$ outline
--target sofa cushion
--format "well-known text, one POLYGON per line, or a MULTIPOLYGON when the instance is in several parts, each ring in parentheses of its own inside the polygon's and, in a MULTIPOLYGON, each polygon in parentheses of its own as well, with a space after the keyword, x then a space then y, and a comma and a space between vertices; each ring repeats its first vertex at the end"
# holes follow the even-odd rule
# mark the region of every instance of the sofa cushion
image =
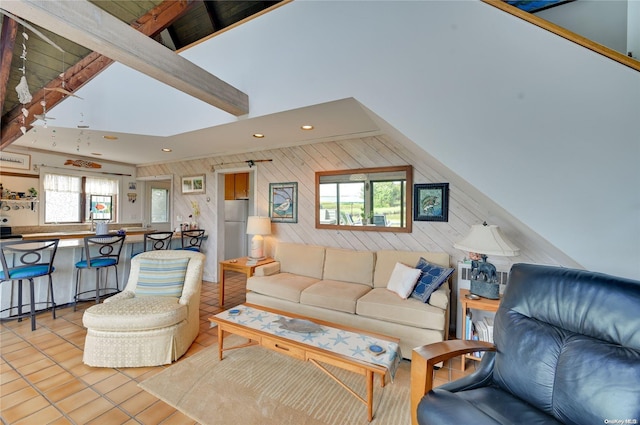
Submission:
POLYGON ((319 246, 280 242, 276 248, 274 259, 280 263, 280 271, 314 278, 320 280, 323 276, 323 268, 326 248, 319 246))
POLYGON ((303 291, 300 298, 300 303, 303 304, 351 313, 355 313, 357 300, 372 289, 367 285, 328 280, 323 280, 310 286, 303 291))
POLYGON ((412 292, 415 286, 417 281, 421 274, 421 270, 407 266, 401 263, 396 263, 387 285, 387 289, 397 294, 403 299, 407 299, 412 292))
POLYGON ((382 250, 376 252, 376 259, 373 283, 375 288, 385 288, 388 282, 390 276, 396 263, 400 262, 411 267, 415 267, 421 257, 434 264, 448 267, 450 260, 449 254, 442 252, 429 252, 407 251, 382 250))
POLYGON ((531 424, 560 425, 559 421, 505 391, 491 387, 463 391, 454 393, 437 389, 428 392, 419 405, 417 413, 419 424, 463 424, 486 425, 515 424, 531 424))
POLYGON ((357 283, 372 286, 372 282, 375 257, 375 252, 326 248, 323 279, 357 283))
POLYGON ((247 280, 247 290, 277 298, 299 303, 301 292, 318 281, 318 279, 310 277, 302 276, 290 273, 281 273, 271 276, 253 276, 247 280))
POLYGON ((162 296, 145 296, 119 300, 115 302, 97 304, 87 309, 83 315, 83 325, 94 331, 134 331, 158 329, 168 327, 187 319, 188 310, 186 305, 179 304, 178 298, 162 296))
POLYGON ((449 277, 453 273, 454 269, 440 266, 429 262, 422 257, 421 257, 416 267, 421 273, 417 283, 411 294, 411 297, 421 300, 423 302, 427 302, 433 292, 439 288, 449 277))
POLYGON ((402 299, 394 293, 389 291, 385 288, 374 288, 363 296, 357 301, 356 312, 359 315, 372 318, 421 328, 443 330, 445 319, 445 310, 433 306, 412 298, 402 299))
POLYGON ((137 284, 135 290, 136 296, 158 296, 181 297, 189 258, 177 258, 155 259, 141 258, 139 262, 140 265, 137 284))

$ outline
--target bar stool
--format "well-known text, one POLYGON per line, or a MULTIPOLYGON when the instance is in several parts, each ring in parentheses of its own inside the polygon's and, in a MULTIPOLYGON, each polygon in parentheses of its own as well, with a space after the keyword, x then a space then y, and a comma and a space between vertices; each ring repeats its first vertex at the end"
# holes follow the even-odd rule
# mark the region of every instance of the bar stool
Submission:
POLYGON ((180 249, 193 251, 200 252, 200 250, 205 231, 206 230, 200 229, 195 229, 191 230, 185 230, 181 231, 181 242, 182 244, 180 249))
POLYGON ((3 242, 0 246, 0 259, 2 266, 0 273, 0 283, 7 281, 18 281, 18 305, 3 309, 0 313, 17 308, 18 312, 17 317, 19 322, 27 315, 31 317, 31 331, 36 330, 36 312, 35 305, 44 303, 47 307, 51 306, 53 319, 57 318, 55 312, 56 307, 52 282, 52 274, 55 270, 53 263, 57 250, 59 238, 23 241, 17 241, 3 242), (35 302, 34 278, 48 276, 48 290, 47 301, 35 302), (22 280, 29 280, 30 313, 23 313, 22 280), (7 257, 12 257, 11 266, 7 261, 7 257), (51 299, 49 302, 49 294, 51 299))
POLYGON ((107 234, 84 237, 84 248, 82 257, 83 259, 75 264, 76 270, 76 281, 74 299, 74 312, 76 308, 77 301, 88 301, 88 299, 80 299, 81 295, 95 292, 95 301, 97 305, 100 302, 101 296, 109 296, 120 292, 118 278, 117 266, 118 266, 120 255, 126 235, 113 235, 107 234), (80 291, 80 272, 84 269, 96 269, 96 276, 95 289, 80 291), (108 287, 108 272, 110 266, 115 268, 116 287, 108 287), (105 268, 105 279, 104 287, 101 288, 101 270, 105 268))
POLYGON ((173 231, 161 231, 157 232, 144 233, 143 251, 132 254, 132 258, 139 254, 143 252, 159 250, 170 250, 173 236, 173 231))

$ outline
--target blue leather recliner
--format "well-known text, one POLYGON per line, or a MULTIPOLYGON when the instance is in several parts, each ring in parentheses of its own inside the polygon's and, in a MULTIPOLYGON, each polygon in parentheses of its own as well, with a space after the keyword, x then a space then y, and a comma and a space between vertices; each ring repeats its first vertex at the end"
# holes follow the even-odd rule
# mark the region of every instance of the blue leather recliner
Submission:
POLYGON ((577 425, 640 424, 640 282, 588 271, 527 264, 516 264, 511 269, 509 282, 495 319, 494 330, 495 347, 487 343, 457 340, 416 348, 412 357, 412 418, 414 425, 449 424, 493 425, 498 424, 573 424, 577 425), (431 390, 433 365, 457 355, 478 351, 479 347, 486 351, 476 373, 431 390))

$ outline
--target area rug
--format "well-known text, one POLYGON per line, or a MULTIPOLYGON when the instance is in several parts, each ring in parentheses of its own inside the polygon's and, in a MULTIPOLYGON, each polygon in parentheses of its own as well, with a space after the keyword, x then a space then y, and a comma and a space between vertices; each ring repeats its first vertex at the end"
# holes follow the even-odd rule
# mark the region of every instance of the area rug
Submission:
MULTIPOLYGON (((139 384, 142 388, 203 425, 249 425, 253 424, 296 425, 334 425, 367 424, 366 406, 354 397, 314 365, 256 346, 226 351, 222 361, 218 361, 217 344, 189 358, 182 360, 139 384)), ((410 363, 403 359, 393 381, 381 388, 377 377, 374 384, 374 414, 373 425, 410 425, 410 363)), ((326 367, 366 399, 366 387, 363 375, 328 366, 326 367)), ((225 345, 233 345, 235 336, 225 339, 225 345)))

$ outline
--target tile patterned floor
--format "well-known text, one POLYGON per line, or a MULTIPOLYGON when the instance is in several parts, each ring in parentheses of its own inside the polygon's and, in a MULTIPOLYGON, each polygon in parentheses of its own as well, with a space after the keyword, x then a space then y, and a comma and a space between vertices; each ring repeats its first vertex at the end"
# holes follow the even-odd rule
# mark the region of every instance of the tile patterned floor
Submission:
MULTIPOLYGON (((88 367, 81 362, 85 333, 82 323, 82 313, 92 303, 83 303, 75 313, 71 307, 57 309, 57 319, 53 320, 50 313, 42 313, 37 316, 37 330, 32 332, 29 320, 2 322, 0 333, 0 419, 4 425, 85 424, 144 424, 183 425, 197 423, 175 409, 139 388, 137 384, 169 366, 117 369, 88 367)), ((200 334, 183 359, 217 342, 217 330, 209 328, 208 317, 221 311, 218 305, 218 284, 204 281, 201 299, 200 316, 200 334)), ((227 272, 225 292, 225 304, 227 308, 245 302, 245 281, 244 274, 227 272)), ((455 358, 451 367, 444 367, 436 373, 436 385, 465 375, 459 369, 459 359, 455 358)), ((473 370, 472 366, 467 368, 466 374, 473 370)))

